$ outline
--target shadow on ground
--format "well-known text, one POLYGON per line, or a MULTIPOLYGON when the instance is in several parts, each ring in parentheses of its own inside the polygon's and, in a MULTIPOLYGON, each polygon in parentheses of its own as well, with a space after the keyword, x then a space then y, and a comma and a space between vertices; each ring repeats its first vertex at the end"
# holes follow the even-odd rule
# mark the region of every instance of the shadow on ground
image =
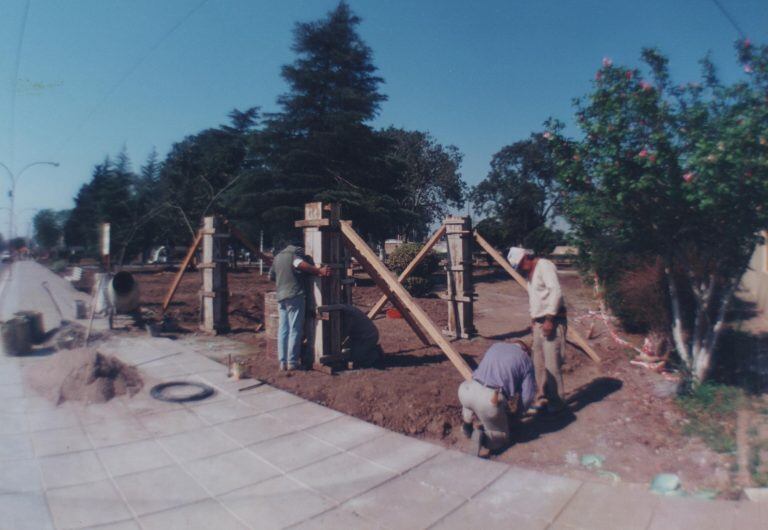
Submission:
POLYGON ((513 428, 513 438, 515 443, 523 443, 532 441, 547 433, 558 432, 576 420, 576 413, 591 404, 601 401, 611 394, 619 390, 623 385, 621 380, 608 377, 599 377, 573 391, 566 399, 567 407, 564 411, 556 415, 550 415, 544 414, 525 419, 513 428))

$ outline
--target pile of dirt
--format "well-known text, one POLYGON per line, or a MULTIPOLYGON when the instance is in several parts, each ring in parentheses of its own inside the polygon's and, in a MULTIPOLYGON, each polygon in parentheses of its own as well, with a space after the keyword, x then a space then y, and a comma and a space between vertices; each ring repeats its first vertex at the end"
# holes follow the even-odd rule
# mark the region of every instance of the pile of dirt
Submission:
POLYGON ((31 387, 48 399, 58 404, 68 401, 78 401, 86 403, 104 403, 117 396, 126 395, 133 396, 143 387, 143 381, 137 369, 127 365, 114 357, 102 354, 95 350, 83 348, 63 351, 41 362, 25 367, 25 376, 31 387))

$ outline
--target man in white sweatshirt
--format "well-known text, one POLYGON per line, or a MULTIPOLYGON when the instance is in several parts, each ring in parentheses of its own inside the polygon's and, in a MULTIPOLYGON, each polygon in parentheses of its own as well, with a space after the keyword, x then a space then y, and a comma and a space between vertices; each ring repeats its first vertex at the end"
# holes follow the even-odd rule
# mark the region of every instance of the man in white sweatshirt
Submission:
POLYGON ((565 406, 565 394, 561 367, 563 363, 567 325, 567 315, 556 267, 551 261, 534 255, 531 251, 517 247, 512 247, 509 252, 507 258, 511 265, 529 279, 528 291, 533 333, 533 356, 537 385, 537 392, 534 408, 541 410, 546 405, 548 412, 560 412, 565 406))

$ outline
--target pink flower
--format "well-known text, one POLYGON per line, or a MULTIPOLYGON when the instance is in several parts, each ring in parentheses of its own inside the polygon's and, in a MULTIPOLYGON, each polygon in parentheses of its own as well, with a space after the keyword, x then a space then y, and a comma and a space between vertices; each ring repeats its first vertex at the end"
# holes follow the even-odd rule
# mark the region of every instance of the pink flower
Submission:
POLYGON ((638 154, 638 155, 640 158, 644 158, 648 156, 648 152, 647 149, 643 148, 638 154))
POLYGON ((604 57, 602 60, 602 66, 604 67, 608 67, 612 66, 612 59, 608 57, 604 57))
POLYGON ((649 91, 652 89, 652 85, 646 81, 641 81, 640 83, 640 87, 641 87, 643 91, 649 91))
POLYGON ((550 140, 552 138, 552 134, 548 131, 543 133, 543 137, 548 140, 550 140))
POLYGON ((695 177, 695 173, 691 172, 687 172, 683 175, 683 179, 686 183, 690 183, 694 178, 695 177))
POLYGON ((655 163, 656 161, 656 156, 652 154, 653 155, 650 155, 649 159, 651 163, 655 163))
POLYGON ((744 72, 749 74, 753 72, 752 66, 748 64, 744 66, 744 72))
POLYGON ((625 73, 625 76, 627 80, 631 80, 633 76, 633 72, 631 70, 627 70, 625 73))

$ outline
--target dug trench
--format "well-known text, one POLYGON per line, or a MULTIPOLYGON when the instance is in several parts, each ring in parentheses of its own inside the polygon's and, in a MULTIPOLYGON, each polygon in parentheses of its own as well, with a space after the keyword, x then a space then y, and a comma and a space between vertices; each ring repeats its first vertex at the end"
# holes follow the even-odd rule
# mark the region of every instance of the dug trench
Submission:
MULTIPOLYGON (((591 343, 603 361, 598 365, 569 343, 566 351, 564 372, 569 411, 558 416, 528 418, 514 428, 515 444, 494 459, 523 467, 581 479, 630 482, 648 484, 656 473, 678 473, 686 490, 714 489, 723 497, 733 495, 732 456, 715 453, 699 439, 682 434, 685 421, 674 404, 674 383, 655 373, 629 364, 632 352, 614 342, 603 323, 595 322, 591 343), (602 466, 586 468, 580 463, 583 455, 603 456, 602 466)), ((460 450, 468 450, 469 443, 461 433, 460 405, 456 393, 462 378, 440 349, 434 346, 424 347, 404 321, 380 316, 374 321, 379 331, 384 357, 371 368, 343 371, 333 376, 314 371, 287 373, 278 371, 274 344, 259 329, 263 321, 263 294, 275 287, 255 269, 244 269, 229 273, 229 317, 232 330, 227 336, 250 346, 249 368, 251 376, 307 399, 395 431, 460 450)), ((499 270, 478 267, 474 279, 478 299, 475 305, 475 323, 480 335, 472 339, 455 341, 454 346, 473 367, 493 342, 516 337, 531 342, 526 293, 499 270)), ((168 311, 183 333, 198 332, 200 273, 187 272, 168 311)), ((561 278, 572 325, 585 336, 591 322, 583 318, 598 305, 576 274, 565 272, 561 278)), ((175 271, 147 270, 135 273, 141 289, 143 306, 158 313, 175 271)), ((439 328, 447 325, 446 303, 435 298, 421 298, 417 301, 439 328)), ((359 282, 354 291, 354 305, 366 312, 381 295, 375 286, 359 282)), ((642 338, 627 336, 637 344, 642 338)))

